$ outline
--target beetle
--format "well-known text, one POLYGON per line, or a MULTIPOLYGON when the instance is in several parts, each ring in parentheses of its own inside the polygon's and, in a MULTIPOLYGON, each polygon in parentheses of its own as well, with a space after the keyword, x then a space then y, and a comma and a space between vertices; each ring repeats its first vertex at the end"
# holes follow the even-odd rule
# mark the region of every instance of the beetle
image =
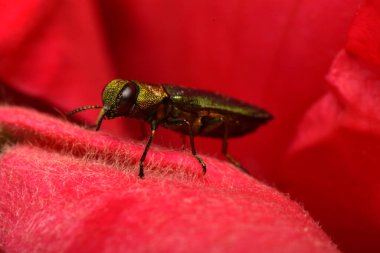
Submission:
POLYGON ((88 109, 101 109, 100 113, 96 122, 96 131, 98 131, 104 119, 111 119, 122 116, 135 118, 144 120, 150 125, 151 131, 143 153, 140 159, 139 170, 139 177, 144 178, 144 162, 153 138, 158 126, 161 126, 189 136, 192 154, 198 160, 202 167, 204 175, 206 172, 206 165, 199 155, 197 154, 194 142, 194 136, 201 136, 218 138, 222 139, 222 152, 229 161, 244 172, 248 172, 228 153, 228 138, 242 136, 253 131, 258 127, 272 119, 272 115, 268 112, 260 108, 248 104, 235 99, 212 92, 167 84, 157 85, 145 83, 133 80, 127 80, 115 79, 108 83, 102 91, 103 106, 98 105, 84 106, 76 109, 66 114, 69 116, 88 109))

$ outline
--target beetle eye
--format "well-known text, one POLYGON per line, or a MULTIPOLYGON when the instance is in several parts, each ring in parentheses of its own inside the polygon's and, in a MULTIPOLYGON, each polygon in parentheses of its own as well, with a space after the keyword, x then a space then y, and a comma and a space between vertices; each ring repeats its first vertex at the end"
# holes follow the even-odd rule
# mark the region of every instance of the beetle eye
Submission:
POLYGON ((125 115, 130 113, 133 109, 136 101, 137 93, 137 88, 135 84, 131 84, 126 86, 121 90, 120 95, 117 106, 117 114, 120 115, 125 115))

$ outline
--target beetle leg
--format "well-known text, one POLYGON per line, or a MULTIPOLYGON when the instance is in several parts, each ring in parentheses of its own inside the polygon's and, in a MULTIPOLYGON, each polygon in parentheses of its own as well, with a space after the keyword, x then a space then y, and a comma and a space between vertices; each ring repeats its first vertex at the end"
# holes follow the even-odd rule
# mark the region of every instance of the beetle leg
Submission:
POLYGON ((196 151, 194 141, 194 137, 193 132, 190 126, 189 127, 190 143, 191 145, 192 153, 198 160, 201 164, 203 169, 203 174, 207 173, 206 172, 206 165, 203 161, 196 153, 196 151))
POLYGON ((197 159, 200 163, 202 167, 204 175, 206 172, 206 165, 202 159, 197 155, 194 142, 194 136, 192 128, 190 122, 185 119, 177 119, 169 118, 164 122, 168 125, 187 125, 189 129, 190 142, 192 153, 197 159))
POLYGON ((155 122, 154 120, 150 122, 151 128, 151 133, 149 137, 148 141, 145 147, 145 149, 142 156, 141 155, 140 162, 139 173, 139 177, 142 178, 144 177, 144 164, 143 164, 149 149, 154 135, 157 128, 156 124, 156 120, 155 122))
POLYGON ((241 171, 246 173, 249 174, 249 172, 238 162, 232 157, 229 155, 228 150, 228 126, 226 122, 224 124, 224 131, 223 142, 222 151, 224 156, 233 164, 241 170, 241 171))

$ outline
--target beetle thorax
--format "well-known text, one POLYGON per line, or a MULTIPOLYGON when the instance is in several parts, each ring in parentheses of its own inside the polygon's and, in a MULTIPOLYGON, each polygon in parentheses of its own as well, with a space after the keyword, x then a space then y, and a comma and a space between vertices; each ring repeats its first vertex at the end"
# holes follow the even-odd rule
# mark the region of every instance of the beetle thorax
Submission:
POLYGON ((163 87, 161 86, 156 86, 143 83, 135 82, 138 86, 139 90, 137 98, 136 105, 132 113, 133 114, 137 114, 145 112, 150 112, 161 104, 164 99, 168 97, 168 96, 163 87))

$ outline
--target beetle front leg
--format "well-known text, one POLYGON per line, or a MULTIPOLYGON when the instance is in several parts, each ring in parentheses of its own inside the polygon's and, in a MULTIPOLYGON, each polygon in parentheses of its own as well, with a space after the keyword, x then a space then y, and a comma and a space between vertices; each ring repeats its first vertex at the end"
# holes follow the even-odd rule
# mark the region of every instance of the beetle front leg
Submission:
POLYGON ((165 124, 170 125, 176 125, 178 126, 183 125, 187 125, 189 129, 190 143, 193 156, 195 156, 200 163, 202 167, 203 171, 203 174, 205 174, 207 170, 206 169, 206 165, 204 162, 197 154, 194 141, 194 136, 192 128, 190 122, 185 119, 178 119, 168 118, 167 120, 166 118, 165 124))
POLYGON ((144 164, 143 164, 149 149, 154 135, 157 128, 156 121, 153 121, 150 123, 151 127, 151 133, 149 137, 148 141, 145 147, 143 154, 140 159, 139 176, 141 178, 145 177, 144 176, 144 164))

